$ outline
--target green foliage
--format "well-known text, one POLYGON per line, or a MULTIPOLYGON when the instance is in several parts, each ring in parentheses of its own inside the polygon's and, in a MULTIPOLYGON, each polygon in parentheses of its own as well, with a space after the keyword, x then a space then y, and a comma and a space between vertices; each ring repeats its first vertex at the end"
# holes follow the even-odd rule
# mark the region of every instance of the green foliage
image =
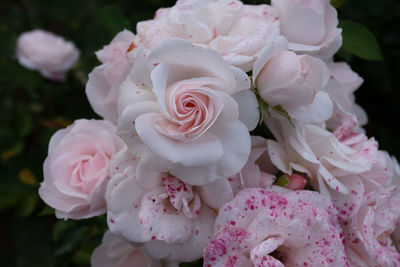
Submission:
POLYGON ((350 53, 355 55, 363 59, 368 60, 383 60, 382 55, 377 41, 373 34, 365 27, 362 25, 352 21, 340 21, 339 27, 343 29, 342 36, 343 34, 343 49, 350 53))

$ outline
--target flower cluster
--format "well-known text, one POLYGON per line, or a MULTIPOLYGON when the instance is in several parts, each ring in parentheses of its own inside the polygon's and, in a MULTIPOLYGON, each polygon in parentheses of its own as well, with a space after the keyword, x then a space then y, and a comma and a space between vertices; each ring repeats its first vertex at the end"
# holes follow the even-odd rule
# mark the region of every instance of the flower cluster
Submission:
POLYGON ((137 35, 125 29, 96 54, 101 64, 90 73, 85 92, 92 107, 105 120, 79 120, 54 135, 50 141, 49 154, 44 164, 44 179, 39 192, 44 201, 55 208, 58 218, 82 219, 106 213, 109 230, 92 256, 92 266, 174 266, 203 258, 206 266, 400 266, 400 255, 394 245, 399 240, 400 224, 400 168, 396 160, 379 149, 376 140, 367 137, 362 127, 368 121, 365 112, 355 103, 354 94, 363 81, 345 62, 333 62, 333 56, 341 46, 342 40, 336 11, 327 0, 272 0, 270 5, 245 5, 237 0, 179 0, 174 7, 158 9, 154 19, 137 23, 137 35), (260 123, 272 133, 268 139, 250 134, 260 123))

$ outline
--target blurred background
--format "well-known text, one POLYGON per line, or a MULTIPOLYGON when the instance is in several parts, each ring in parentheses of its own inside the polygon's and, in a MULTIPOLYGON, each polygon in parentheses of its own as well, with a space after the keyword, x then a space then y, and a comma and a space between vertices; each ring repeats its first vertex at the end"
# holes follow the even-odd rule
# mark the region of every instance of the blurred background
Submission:
MULTIPOLYGON (((65 221, 56 219, 53 210, 45 205, 38 196, 39 183, 43 180, 42 165, 47 153, 48 142, 53 133, 80 118, 98 118, 91 109, 84 92, 88 73, 99 63, 93 53, 110 42, 114 35, 125 28, 135 31, 136 22, 152 18, 157 8, 172 6, 176 1, 165 0, 123 1, 99 0, 0 0, 0 7, 0 238, 0 266, 41 266, 88 266, 92 250, 100 243, 102 235, 106 228, 105 216, 79 221, 65 221), (15 58, 15 46, 18 35, 36 28, 41 28, 58 34, 74 42, 81 52, 80 61, 70 73, 65 83, 58 83, 45 79, 37 72, 30 71, 19 65, 15 58)), ((343 4, 338 10, 340 20, 350 20, 360 23, 370 30, 378 41, 384 60, 378 61, 368 61, 355 56, 344 49, 338 53, 337 60, 345 60, 364 78, 365 82, 356 94, 357 102, 368 112, 369 122, 366 127, 368 136, 374 136, 379 142, 380 148, 400 158, 400 69, 400 2, 396 0, 335 0, 336 4, 343 4)), ((260 4, 266 1, 243 1, 249 4, 260 4)))

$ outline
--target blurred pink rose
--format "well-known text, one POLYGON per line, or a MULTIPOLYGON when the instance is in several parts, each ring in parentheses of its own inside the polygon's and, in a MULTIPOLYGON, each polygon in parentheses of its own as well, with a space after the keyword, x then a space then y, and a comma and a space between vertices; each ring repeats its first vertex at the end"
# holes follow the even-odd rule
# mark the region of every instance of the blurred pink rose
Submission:
POLYGON ((281 34, 289 40, 289 49, 301 53, 309 54, 323 59, 327 59, 331 57, 338 51, 342 44, 341 29, 337 28, 338 22, 336 9, 331 5, 329 0, 272 0, 272 6, 277 9, 280 24, 281 34))
POLYGON ((158 10, 153 20, 144 21, 137 24, 137 32, 141 45, 149 49, 153 49, 164 41, 176 37, 187 40, 194 44, 214 50, 221 54, 226 61, 246 71, 250 71, 255 60, 262 47, 275 39, 279 34, 279 22, 277 19, 275 10, 267 5, 245 5, 241 2, 237 0, 206 0, 202 1, 192 0, 178 0, 176 5, 170 8, 163 8, 158 10))
POLYGON ((67 41, 63 38, 52 33, 41 30, 34 30, 32 31, 21 34, 17 41, 16 55, 20 64, 29 69, 38 71, 46 78, 57 81, 64 81, 65 79, 66 73, 75 63, 78 59, 80 54, 78 50, 72 42, 67 41))
POLYGON ((121 149, 124 145, 122 141, 116 134, 116 130, 114 126, 106 121, 90 120, 82 120, 76 121, 65 129, 57 131, 52 137, 49 144, 48 156, 45 161, 43 169, 44 175, 44 180, 39 190, 40 197, 50 206, 56 209, 56 217, 63 218, 81 219, 96 216, 106 212, 105 199, 104 195, 109 177, 109 163, 112 156, 121 149))
POLYGON ((308 191, 287 191, 279 187, 280 192, 252 188, 240 191, 233 200, 221 207, 215 225, 216 235, 204 250, 204 266, 274 266, 278 267, 289 266, 349 266, 347 261, 341 236, 341 230, 336 215, 336 211, 330 201, 316 192, 308 191))
POLYGON ((89 79, 86 88, 86 92, 89 102, 96 113, 111 122, 116 123, 118 118, 117 105, 119 86, 126 78, 132 67, 132 63, 128 60, 128 53, 135 53, 133 51, 136 47, 134 41, 135 37, 133 33, 127 30, 124 30, 115 36, 111 43, 95 53, 100 61, 101 61, 102 65, 96 67, 89 75, 89 79))
POLYGON ((133 247, 128 241, 108 231, 104 234, 101 245, 96 248, 93 252, 91 258, 91 266, 94 267, 158 267, 164 266, 167 267, 178 267, 178 264, 169 262, 162 266, 161 262, 152 258, 138 248, 133 247))
POLYGON ((253 77, 257 88, 261 97, 272 107, 279 105, 283 107, 292 118, 308 123, 320 123, 330 118, 333 110, 333 104, 328 94, 322 91, 328 84, 330 76, 330 71, 324 62, 317 58, 306 55, 298 55, 291 51, 288 52, 287 41, 284 37, 279 37, 272 43, 264 47, 254 65, 253 72, 253 77))
POLYGON ((195 46, 185 40, 171 39, 148 53, 148 51, 139 51, 132 70, 127 79, 121 86, 118 107, 121 114, 118 123, 118 133, 128 146, 132 154, 136 154, 139 147, 144 143, 150 150, 143 159, 148 168, 168 172, 185 182, 194 185, 204 185, 222 177, 227 177, 238 173, 246 163, 250 152, 251 143, 249 131, 256 127, 259 117, 258 104, 255 95, 250 89, 250 80, 244 71, 229 65, 216 51, 195 46))

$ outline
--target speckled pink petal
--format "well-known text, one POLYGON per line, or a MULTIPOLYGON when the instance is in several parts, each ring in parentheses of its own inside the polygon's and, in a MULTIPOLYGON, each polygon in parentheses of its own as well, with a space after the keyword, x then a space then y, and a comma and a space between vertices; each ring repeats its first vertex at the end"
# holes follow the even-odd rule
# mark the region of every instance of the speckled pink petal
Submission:
POLYGON ((270 253, 277 249, 278 247, 284 243, 284 239, 280 237, 272 237, 260 243, 251 250, 250 254, 250 258, 253 264, 253 266, 260 266, 265 267, 269 266, 274 267, 284 267, 284 265, 278 260, 273 257, 268 255, 270 253))
POLYGON ((181 262, 181 261, 188 262, 200 259, 204 248, 211 239, 213 235, 213 228, 216 215, 214 211, 204 205, 201 209, 198 217, 194 220, 192 233, 190 239, 183 243, 167 244, 163 242, 156 240, 148 242, 145 246, 146 251, 150 255, 155 258, 181 262))
POLYGON ((228 226, 215 236, 205 249, 203 254, 204 260, 204 266, 219 266, 223 267, 232 266, 251 266, 250 260, 246 259, 240 252, 242 249, 246 249, 246 242, 252 236, 244 229, 239 227, 233 226, 228 226), (242 264, 235 265, 236 261, 238 261, 242 264))
POLYGON ((167 199, 168 195, 163 187, 157 187, 159 188, 154 188, 144 193, 141 201, 141 205, 138 217, 142 226, 149 229, 152 235, 151 239, 163 240, 167 243, 182 243, 189 239, 193 231, 193 227, 192 220, 184 215, 183 213, 177 213, 175 209, 172 207, 167 199))
POLYGON ((240 191, 233 200, 222 207, 216 221, 216 236, 207 247, 205 251, 219 251, 215 248, 221 248, 220 258, 235 255, 250 256, 254 264, 265 264, 259 266, 283 266, 282 263, 289 266, 301 263, 305 266, 348 266, 340 231, 336 210, 330 201, 316 192, 308 191, 301 191, 279 190, 275 193, 273 188, 269 191, 252 188, 240 191), (246 233, 246 239, 231 238, 231 229, 241 229, 241 233, 246 233), (272 251, 278 258, 271 256, 272 251))

